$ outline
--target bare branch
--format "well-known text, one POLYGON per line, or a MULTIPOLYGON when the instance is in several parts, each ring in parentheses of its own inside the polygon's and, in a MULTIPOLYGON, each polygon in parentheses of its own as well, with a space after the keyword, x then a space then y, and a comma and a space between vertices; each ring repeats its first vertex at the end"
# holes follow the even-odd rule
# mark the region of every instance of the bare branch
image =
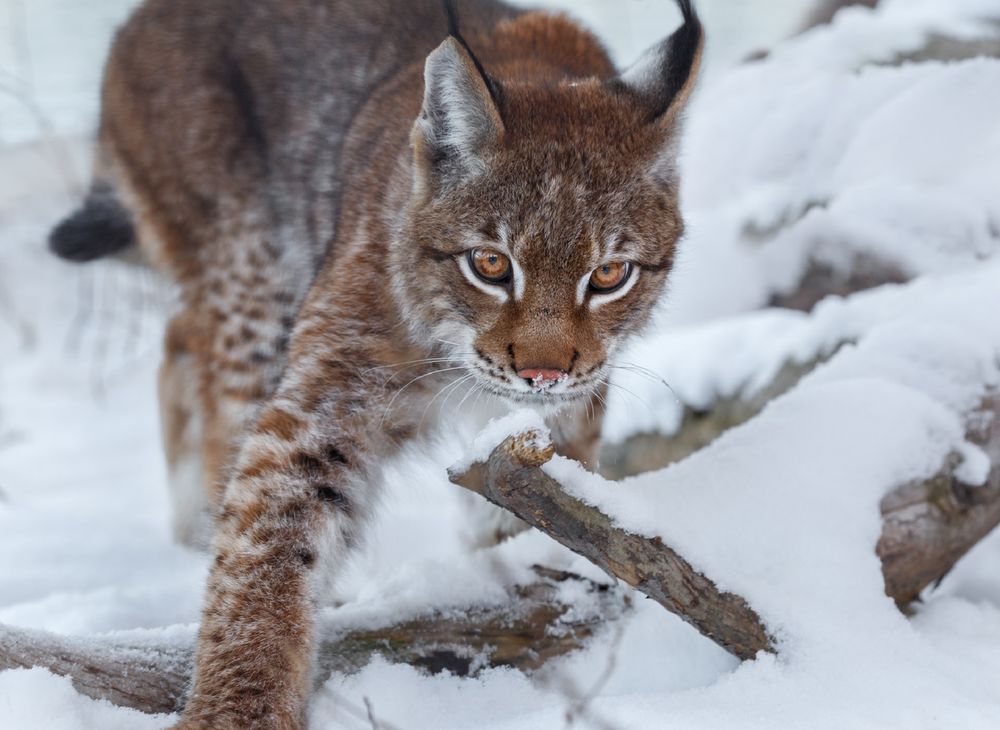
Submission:
MULTIPOLYGON (((452 480, 501 506, 675 613, 734 655, 746 659, 761 651, 773 651, 773 644, 760 618, 742 597, 723 592, 660 539, 635 535, 615 526, 607 514, 576 499, 539 468, 552 457, 555 450, 535 433, 530 432, 509 438, 492 452, 487 462, 473 465, 467 472, 451 474, 452 480)), ((990 398, 970 420, 968 438, 986 449, 993 465, 986 485, 970 488, 954 475, 958 460, 953 458, 929 481, 901 486, 882 501, 883 532, 876 551, 882 561, 886 592, 903 608, 926 587, 942 578, 967 551, 1000 523, 1000 398, 990 398)))
POLYGON ((740 596, 718 590, 713 582, 693 569, 687 561, 658 538, 648 538, 617 528, 603 512, 570 496, 560 484, 539 468, 554 455, 551 443, 539 449, 538 433, 528 432, 507 439, 495 449, 485 464, 477 464, 464 473, 451 473, 451 480, 483 496, 596 564, 608 573, 640 591, 696 627, 701 632, 741 659, 750 659, 761 651, 773 651, 773 643, 759 617, 740 596))
MULTIPOLYGON (((550 660, 581 648, 587 640, 626 611, 629 601, 624 592, 568 573, 537 567, 538 582, 516 588, 504 605, 437 612, 382 628, 344 629, 331 624, 322 627, 316 682, 322 682, 333 673, 351 673, 361 669, 377 654, 392 662, 409 664, 434 672, 446 670, 461 676, 473 675, 485 668, 503 666, 532 671, 550 660), (574 583, 585 588, 589 599, 568 605, 559 597, 562 583, 574 583)), ((149 641, 125 643, 119 640, 76 638, 0 625, 0 670, 38 666, 70 678, 79 693, 146 712, 172 712, 181 709, 193 667, 193 642, 179 645, 149 641)))

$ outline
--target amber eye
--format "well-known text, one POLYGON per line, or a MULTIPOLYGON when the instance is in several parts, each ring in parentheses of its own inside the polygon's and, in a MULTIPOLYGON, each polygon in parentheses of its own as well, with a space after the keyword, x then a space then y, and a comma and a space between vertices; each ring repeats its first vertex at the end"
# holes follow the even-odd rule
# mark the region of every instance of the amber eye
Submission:
POLYGON ((628 279, 632 270, 631 264, 626 262, 609 262, 599 267, 592 272, 589 284, 592 291, 603 293, 607 293, 621 287, 628 279))
POLYGON ((470 251, 468 255, 470 265, 479 278, 490 284, 503 284, 509 280, 511 273, 511 262, 507 256, 493 249, 487 248, 478 248, 470 251))

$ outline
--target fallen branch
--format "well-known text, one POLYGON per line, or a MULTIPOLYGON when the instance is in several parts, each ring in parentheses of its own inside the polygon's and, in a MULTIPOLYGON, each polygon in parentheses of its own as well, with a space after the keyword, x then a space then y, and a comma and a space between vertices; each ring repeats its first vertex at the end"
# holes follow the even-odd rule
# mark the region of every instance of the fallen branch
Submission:
POLYGON ((813 27, 831 22, 836 14, 842 9, 849 6, 862 6, 872 8, 878 4, 878 0, 824 0, 808 16, 802 30, 806 30, 813 27))
MULTIPOLYGON (((540 468, 555 454, 552 446, 532 432, 509 438, 494 450, 487 461, 452 476, 452 480, 507 510, 664 606, 738 657, 746 659, 775 648, 760 618, 743 598, 720 590, 659 538, 639 536, 616 527, 605 513, 572 497, 540 468)), ((923 483, 903 485, 882 502, 883 533, 876 549, 881 561, 887 594, 903 607, 916 598, 925 587, 944 576, 959 558, 1000 522, 1000 399, 990 399, 974 418, 968 437, 987 451, 993 465, 987 485, 969 488, 954 476, 955 463, 949 462, 938 475, 923 483)))
MULTIPOLYGON (((570 574, 537 567, 538 581, 515 589, 508 604, 438 612, 381 628, 344 629, 332 624, 322 626, 316 681, 320 684, 333 673, 353 673, 364 667, 377 654, 392 662, 411 664, 432 672, 447 671, 465 677, 491 667, 512 667, 531 672, 552 659, 582 648, 589 638, 626 610, 629 598, 620 590, 570 574), (560 584, 577 583, 591 600, 575 600, 570 607, 560 596, 560 584)), ((0 669, 40 667, 70 678, 76 690, 85 695, 153 714, 180 710, 193 668, 194 639, 177 645, 155 639, 129 643, 121 640, 69 637, 0 624, 0 669)))
POLYGON ((961 558, 1000 523, 1000 396, 992 396, 984 401, 980 410, 969 419, 967 439, 982 448, 990 459, 991 468, 985 485, 970 486, 961 482, 953 473, 960 460, 954 459, 932 479, 903 486, 885 497, 881 504, 883 530, 876 551, 882 563, 886 592, 902 609, 917 598, 926 587, 941 580, 961 558))
POLYGON ((789 292, 773 294, 767 306, 806 312, 810 311, 821 301, 830 296, 846 297, 852 294, 887 284, 899 284, 907 282, 911 277, 905 273, 901 267, 870 255, 859 254, 854 256, 851 265, 846 271, 842 271, 824 262, 813 260, 809 263, 797 287, 789 292))
POLYGON ((507 439, 493 451, 487 462, 473 465, 467 472, 451 474, 452 481, 483 496, 596 564, 612 576, 624 581, 696 627, 700 632, 743 660, 753 658, 759 651, 773 651, 773 643, 759 617, 741 597, 719 590, 712 581, 694 570, 687 561, 658 538, 643 537, 615 527, 610 518, 598 509, 571 497, 558 482, 540 469, 554 454, 554 447, 535 433, 527 432, 507 439))

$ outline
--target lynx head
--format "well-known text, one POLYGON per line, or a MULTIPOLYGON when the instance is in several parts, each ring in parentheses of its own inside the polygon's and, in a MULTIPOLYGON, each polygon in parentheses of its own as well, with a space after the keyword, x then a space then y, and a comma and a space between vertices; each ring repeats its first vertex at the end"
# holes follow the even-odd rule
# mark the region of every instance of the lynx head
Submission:
POLYGON ((682 231, 675 160, 682 111, 694 83, 703 41, 701 26, 688 0, 680 1, 685 24, 616 79, 578 78, 555 82, 520 73, 499 81, 490 76, 460 37, 451 36, 426 59, 423 111, 413 127, 414 190, 403 233, 407 250, 393 258, 393 284, 414 333, 448 356, 460 360, 488 390, 511 400, 559 405, 589 396, 607 376, 608 360, 646 323, 665 286, 682 231))

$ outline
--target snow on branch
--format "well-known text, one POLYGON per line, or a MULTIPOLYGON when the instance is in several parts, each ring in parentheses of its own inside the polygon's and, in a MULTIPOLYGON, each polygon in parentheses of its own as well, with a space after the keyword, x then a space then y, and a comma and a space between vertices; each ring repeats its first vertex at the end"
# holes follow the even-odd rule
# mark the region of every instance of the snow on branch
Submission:
MULTIPOLYGON (((554 448, 536 431, 509 436, 488 458, 463 472, 451 474, 452 480, 512 513, 680 616, 722 647, 744 660, 762 651, 774 651, 775 645, 757 612, 742 597, 720 590, 710 578, 696 571, 686 559, 658 537, 640 536, 617 527, 613 517, 571 496, 563 486, 541 469, 554 456, 554 448)), ((902 485, 881 502, 883 529, 876 551, 881 560, 886 593, 903 608, 927 586, 943 577, 962 556, 1000 522, 1000 399, 991 398, 973 419, 968 434, 969 441, 982 447, 993 464, 985 486, 967 487, 956 475, 958 459, 950 460, 936 476, 924 482, 902 485)))
MULTIPOLYGON (((550 660, 582 648, 588 639, 627 610, 629 599, 621 590, 568 573, 536 566, 537 581, 514 588, 507 603, 491 606, 470 606, 437 611, 380 627, 339 627, 333 624, 322 625, 316 680, 318 685, 334 673, 348 674, 364 668, 376 654, 393 663, 409 664, 433 672, 447 671, 459 676, 469 676, 489 667, 511 667, 530 672, 550 660)), ((182 641, 165 639, 161 633, 144 634, 136 640, 70 637, 0 624, 0 670, 39 667, 70 678, 77 692, 148 713, 176 712, 182 707, 192 673, 194 653, 194 635, 182 641)))
POLYGON ((760 619, 741 597, 718 590, 713 582, 695 571, 687 561, 659 539, 639 536, 617 528, 609 516, 569 495, 562 485, 541 470, 541 466, 553 457, 554 447, 537 433, 528 431, 508 438, 494 450, 486 462, 473 465, 467 472, 451 474, 454 482, 481 495, 595 563, 609 574, 624 581, 694 625, 700 631, 740 658, 750 659, 760 651, 773 651, 773 643, 760 619))

